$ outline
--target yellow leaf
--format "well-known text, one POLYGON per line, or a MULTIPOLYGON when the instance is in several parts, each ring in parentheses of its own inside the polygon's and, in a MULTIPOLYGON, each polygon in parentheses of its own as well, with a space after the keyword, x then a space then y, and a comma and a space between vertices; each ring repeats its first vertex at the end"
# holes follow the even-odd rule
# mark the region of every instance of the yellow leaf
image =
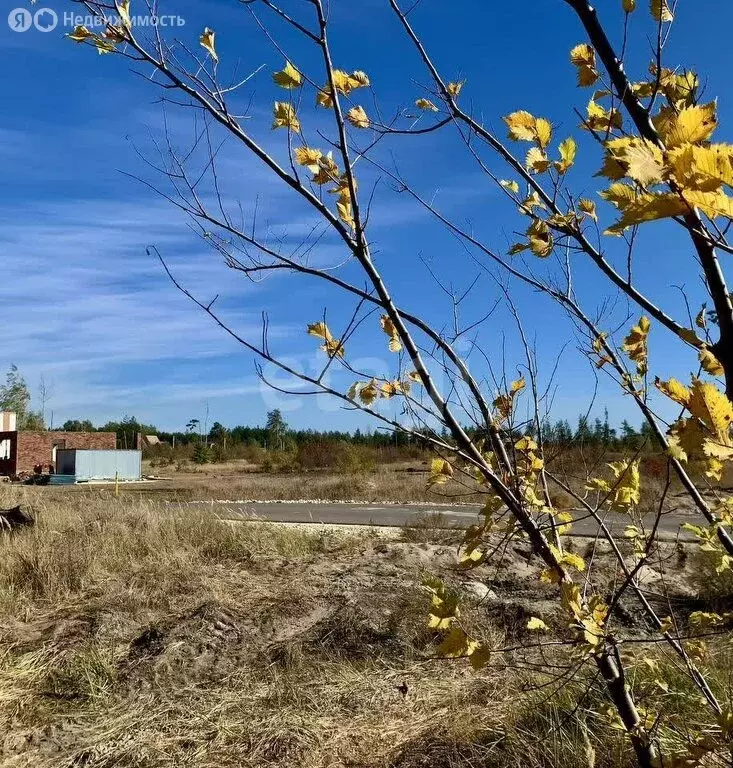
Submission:
POLYGON ((699 353, 699 360, 702 367, 707 373, 713 376, 723 376, 725 372, 723 367, 718 359, 709 348, 702 348, 699 353))
POLYGON ((324 322, 320 321, 319 322, 307 325, 307 334, 321 338, 326 341, 331 341, 333 338, 328 326, 324 322))
MULTIPOLYGON (((709 478, 717 482, 722 481, 723 471, 725 467, 723 462, 715 456, 710 456, 705 463, 705 475, 709 478)), ((733 457, 733 453, 729 452, 725 452, 723 457, 727 460, 733 457)), ((706 441, 705 446, 709 452, 710 441, 706 441)))
POLYGON ((358 128, 365 129, 369 127, 370 123, 369 119, 363 107, 359 106, 356 106, 348 111, 347 116, 348 121, 354 126, 358 128))
POLYGON ((581 572, 585 570, 586 566, 585 561, 579 555, 572 553, 563 553, 560 559, 561 564, 571 567, 581 572))
POLYGON ((440 458, 432 459, 431 468, 431 475, 428 482, 429 485, 441 485, 447 483, 449 479, 453 477, 453 468, 450 463, 445 460, 440 458))
POLYGON ((407 375, 408 379, 412 382, 417 383, 422 385, 423 383, 422 378, 419 372, 415 370, 411 370, 407 375))
POLYGON ((544 621, 536 617, 531 617, 527 624, 527 629, 535 631, 549 631, 549 628, 544 621))
POLYGON ((538 147, 531 147, 527 154, 526 161, 526 167, 531 171, 538 173, 543 173, 547 171, 552 164, 543 150, 538 147))
POLYGON ((606 165, 599 175, 607 175, 614 179, 627 175, 643 186, 658 183, 664 180, 665 167, 661 149, 641 138, 627 137, 620 137, 609 140, 605 144, 607 150, 606 165))
POLYGON ((707 325, 707 311, 706 304, 703 304, 702 308, 696 317, 695 323, 697 327, 702 329, 706 329, 707 325))
POLYGON ((389 348, 391 352, 399 352, 402 350, 402 346, 399 334, 391 318, 387 315, 381 315, 380 320, 381 326, 384 332, 390 337, 389 348))
POLYGON ((318 161, 318 169, 312 180, 316 185, 322 185, 333 182, 338 182, 340 178, 339 173, 339 169, 332 156, 332 151, 325 155, 321 155, 318 161))
POLYGON ((579 210, 587 215, 596 222, 598 219, 595 202, 591 200, 585 199, 580 199, 578 204, 579 210))
POLYGON ((425 98, 420 98, 416 100, 415 105, 420 109, 426 111, 431 111, 435 112, 439 111, 438 107, 431 101, 425 98))
POLYGON ((462 88, 466 81, 458 81, 456 82, 449 82, 446 87, 446 89, 452 98, 456 99, 459 94, 462 88))
POLYGON ((684 108, 677 114, 671 117, 668 121, 657 126, 668 150, 687 144, 697 144, 707 140, 711 137, 717 126, 716 111, 716 105, 714 101, 704 105, 697 105, 684 108))
POLYGON ((116 49, 114 44, 108 40, 96 37, 93 41, 93 43, 97 50, 98 54, 102 55, 114 52, 116 49))
POLYGON ((611 152, 606 152, 604 156, 603 166, 601 168, 594 176, 602 176, 614 181, 618 181, 626 176, 626 167, 616 159, 611 152))
POLYGON ((570 56, 571 63, 577 68, 578 84, 581 87, 591 86, 599 79, 599 75, 596 69, 596 58, 594 49, 589 44, 581 44, 572 49, 570 56))
POLYGON ((502 419, 507 419, 512 410, 515 397, 527 386, 524 377, 516 380, 511 383, 507 394, 501 394, 494 400, 493 404, 502 419))
POLYGON ((512 180, 511 181, 505 180, 501 180, 500 183, 502 187, 515 194, 519 194, 519 185, 516 181, 512 180))
POLYGON ((404 393, 402 382, 395 380, 391 382, 384 382, 381 386, 380 390, 382 398, 390 399, 396 395, 404 393))
POLYGON ((663 180, 664 168, 664 161, 660 149, 642 139, 638 139, 625 149, 623 156, 616 158, 626 166, 626 171, 628 176, 643 186, 659 183, 663 180))
POLYGON ((210 55, 214 62, 218 62, 218 56, 215 50, 215 32, 209 28, 207 26, 200 37, 200 45, 205 48, 210 55))
POLYGON ((376 382, 373 378, 370 382, 357 382, 352 385, 346 396, 352 400, 359 399, 364 405, 369 406, 379 397, 379 391, 376 382))
POLYGON ((641 82, 632 83, 631 88, 634 94, 640 99, 650 98, 654 95, 656 83, 648 81, 643 81, 641 82))
POLYGON ((688 616, 688 623, 697 629, 703 630, 723 625, 725 621, 724 617, 719 614, 713 612, 695 611, 688 616))
POLYGON ((375 380, 372 380, 359 390, 359 397, 365 405, 371 405, 377 398, 379 394, 375 380))
POLYGON ((688 406, 691 413, 697 418, 725 445, 730 445, 730 427, 733 420, 733 404, 713 383, 705 382, 696 379, 693 383, 692 394, 688 406))
MULTIPOLYGON (((336 186, 328 190, 330 194, 338 195, 338 201, 344 203, 351 203, 351 191, 349 182, 349 178, 347 174, 344 174, 335 180, 336 186)), ((352 178, 353 183, 356 188, 356 179, 352 178)))
POLYGON ((611 509, 620 512, 630 512, 632 508, 640 503, 641 491, 639 465, 639 460, 622 460, 608 464, 614 474, 615 482, 611 484, 611 509))
POLYGON ((666 0, 650 0, 650 8, 652 16, 656 21, 667 22, 671 22, 674 20, 674 16, 666 0))
POLYGON ((510 383, 510 392, 514 395, 519 392, 526 388, 526 381, 524 377, 523 377, 510 383))
POLYGON ((608 332, 601 332, 594 340, 592 344, 593 349, 597 354, 601 354, 605 347, 605 341, 608 336, 608 332))
POLYGON ((519 140, 536 142, 542 151, 549 145, 552 135, 552 128, 550 122, 543 118, 536 118, 526 111, 517 111, 504 118, 504 120, 509 128, 509 137, 515 140, 519 140))
POLYGON ((272 126, 273 130, 280 127, 285 127, 296 132, 300 132, 300 124, 294 108, 291 103, 283 102, 275 102, 273 114, 274 118, 272 126))
POLYGON ((607 110, 593 100, 588 103, 586 123, 582 124, 584 128, 603 133, 622 128, 623 123, 623 119, 619 110, 614 108, 607 110))
POLYGON ((333 83, 336 90, 337 91, 345 95, 349 94, 353 87, 354 81, 348 73, 342 70, 334 70, 332 74, 333 83))
POLYGON ((525 436, 519 440, 515 442, 514 447, 517 451, 524 452, 537 450, 538 444, 530 436, 525 436))
POLYGON ((560 577, 557 571, 553 569, 547 569, 543 570, 540 574, 539 578, 540 582, 548 584, 556 584, 560 582, 560 577))
POLYGON ((661 392, 674 401, 683 406, 687 406, 691 395, 690 389, 673 377, 667 381, 662 381, 657 377, 655 380, 655 385, 661 392))
POLYGON ((703 344, 697 336, 693 329, 689 329, 684 328, 679 331, 679 335, 681 339, 688 343, 696 348, 702 348, 703 344))
POLYGON ((428 626, 429 628, 439 630, 448 630, 457 617, 456 613, 458 609, 456 605, 457 600, 445 601, 436 604, 435 598, 433 598, 433 604, 430 611, 428 626))
POLYGON ((733 149, 730 145, 716 144, 708 146, 698 146, 689 144, 668 151, 667 158, 670 173, 680 188, 708 192, 716 192, 724 185, 733 186, 733 149))
POLYGON ((569 138, 559 144, 560 161, 556 166, 559 172, 562 174, 566 173, 572 166, 574 164, 577 153, 577 143, 573 138, 569 138))
POLYGON ((280 71, 273 74, 273 79, 276 84, 285 89, 289 90, 299 88, 303 82, 303 75, 288 61, 286 61, 285 67, 280 71))
POLYGON ((541 258, 549 257, 552 253, 554 248, 554 240, 549 228, 545 222, 539 219, 535 219, 527 230, 530 250, 537 256, 541 258))
POLYGON ((609 493, 611 490, 609 483, 605 480, 601 478, 591 478, 585 486, 586 490, 593 491, 598 491, 604 493, 609 493))
POLYGON ((359 84, 353 87, 370 87, 370 80, 367 74, 363 71, 360 70, 352 72, 351 76, 352 82, 359 84))
MULTIPOLYGON (((660 89, 671 105, 661 109, 661 117, 662 123, 675 115, 675 111, 687 106, 691 106, 695 104, 700 83, 697 75, 691 71, 678 72, 667 68, 662 68, 658 76, 660 89)), ((651 66, 650 71, 654 78, 654 82, 657 83, 657 67, 651 66)), ((659 116, 653 118, 656 125, 659 116)))
POLYGON ((319 170, 319 162, 322 157, 322 152, 318 149, 307 147, 297 147, 294 151, 295 159, 298 164, 305 167, 312 173, 317 174, 319 170))
POLYGON ((319 348, 331 357, 336 357, 343 358, 345 354, 345 349, 339 340, 333 338, 329 329, 324 322, 319 322, 308 325, 307 330, 308 334, 321 338, 325 343, 319 348))
POLYGON ((663 193, 659 194, 642 194, 637 197, 623 209, 623 216, 619 221, 607 230, 605 234, 619 235, 627 228, 634 225, 685 214, 689 211, 689 207, 678 195, 671 193, 663 193))
POLYGON ((550 122, 543 118, 537 118, 535 125, 536 139, 541 149, 545 150, 551 141, 552 133, 552 128, 550 122))
POLYGON ((461 556, 457 566, 462 570, 471 570, 483 564, 487 557, 487 553, 482 551, 479 549, 472 549, 471 551, 461 556))
POLYGON ((647 370, 647 361, 648 357, 647 340, 651 328, 649 320, 646 316, 642 316, 638 324, 632 328, 628 336, 626 337, 622 346, 622 350, 628 354, 629 358, 637 364, 637 371, 640 375, 644 375, 647 370))
POLYGON ((455 658, 470 657, 478 648, 480 644, 478 641, 470 639, 462 628, 458 626, 453 626, 437 649, 437 655, 442 658, 455 658))
POLYGON ((329 108, 333 106, 333 99, 330 87, 326 85, 321 88, 318 92, 316 96, 316 103, 321 106, 325 108, 329 108))
POLYGON ((622 211, 626 209, 636 198, 636 192, 634 188, 626 184, 620 183, 614 183, 606 190, 599 193, 601 197, 614 205, 622 211))
POLYGON ((332 74, 334 86, 336 90, 344 95, 348 96, 352 90, 362 87, 369 84, 369 79, 364 72, 358 71, 350 75, 346 72, 342 70, 334 70, 332 74))
POLYGON ((535 141, 536 137, 536 118, 526 111, 517 111, 504 118, 504 120, 509 128, 509 137, 515 140, 535 141))
POLYGON ((518 208, 520 212, 526 215, 531 215, 534 209, 535 208, 546 209, 545 205, 540 198, 536 190, 532 190, 529 196, 524 200, 518 208))
POLYGON ((729 197, 722 192, 703 192, 692 190, 685 190, 682 194, 689 205, 699 208, 710 218, 724 217, 729 219, 733 218, 733 198, 729 197))
POLYGON ((626 13, 630 13, 636 10, 636 0, 622 0, 622 5, 623 9, 626 13))
POLYGON ((561 602, 564 609, 574 618, 581 618, 584 614, 582 603, 582 596, 578 585, 570 582, 563 582, 560 587, 561 595, 561 602))
POLYGON ((341 199, 336 202, 337 213, 338 213, 340 219, 350 227, 355 229, 355 222, 353 216, 353 209, 350 200, 346 199, 341 199))
POLYGON ((88 30, 87 26, 79 25, 81 26, 76 26, 72 32, 65 35, 76 42, 83 42, 88 39, 95 37, 94 33, 88 30))

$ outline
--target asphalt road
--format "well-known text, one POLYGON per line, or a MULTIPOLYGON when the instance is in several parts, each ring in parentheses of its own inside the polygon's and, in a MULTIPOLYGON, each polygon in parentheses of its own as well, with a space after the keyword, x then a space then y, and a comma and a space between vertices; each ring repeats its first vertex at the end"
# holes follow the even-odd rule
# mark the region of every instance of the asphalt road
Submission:
MULTIPOLYGON (((440 521, 441 527, 465 527, 477 521, 478 506, 457 506, 393 504, 385 505, 371 504, 315 502, 280 503, 274 502, 191 502, 187 507, 201 509, 202 513, 213 513, 222 519, 239 520, 261 520, 275 522, 350 525, 368 525, 398 527, 414 524, 426 515, 438 513, 442 516, 440 521)), ((678 537, 681 522, 695 520, 691 516, 678 513, 664 515, 659 530, 662 537, 668 539, 678 537)), ((573 531, 573 535, 596 536, 598 524, 592 519, 582 519, 583 513, 577 511, 573 531)), ((611 528, 620 532, 630 523, 629 519, 620 515, 608 515, 606 522, 611 528)), ((689 538, 689 534, 683 531, 683 538, 689 538)))

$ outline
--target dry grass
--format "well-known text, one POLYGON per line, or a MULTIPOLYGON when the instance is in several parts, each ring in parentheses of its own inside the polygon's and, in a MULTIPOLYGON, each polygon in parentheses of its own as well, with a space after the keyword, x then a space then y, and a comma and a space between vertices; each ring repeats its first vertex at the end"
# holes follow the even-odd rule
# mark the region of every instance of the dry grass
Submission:
MULTIPOLYGON (((163 478, 148 483, 124 485, 122 492, 127 500, 146 499, 161 501, 223 500, 240 501, 339 501, 413 503, 482 503, 486 499, 472 488, 455 481, 440 486, 428 487, 429 460, 426 456, 406 460, 397 455, 382 463, 375 463, 374 456, 361 457, 353 448, 342 455, 331 446, 323 457, 313 448, 312 466, 291 454, 259 452, 265 456, 255 463, 251 457, 198 466, 188 462, 163 466, 146 461, 143 467, 144 474, 163 478)), ((552 458, 552 469, 567 483, 583 494, 587 476, 603 476, 608 474, 607 461, 620 458, 620 454, 572 449, 552 458)), ((654 510, 664 484, 665 464, 659 457, 649 456, 642 461, 642 509, 654 510)), ((83 485, 72 487, 44 487, 32 498, 61 500, 77 494, 92 502, 111 500, 111 486, 83 485)), ((688 500, 677 493, 677 485, 674 481, 668 502, 680 508, 689 506, 688 500)), ((565 492, 551 485, 553 496, 571 503, 565 492)), ((311 455, 303 448, 303 455, 311 455)))
MULTIPOLYGON (((629 762, 624 740, 598 720, 588 736, 573 711, 585 685, 583 676, 554 696, 545 691, 521 693, 537 674, 505 666, 501 657, 479 675, 460 662, 429 661, 436 639, 425 625, 427 598, 418 585, 426 568, 440 574, 458 589, 467 578, 453 571, 454 553, 449 546, 382 539, 372 534, 339 535, 257 523, 232 525, 195 513, 170 513, 148 501, 91 501, 81 494, 60 501, 33 496, 39 525, 0 541, 0 765, 12 768, 111 768, 277 766, 376 768, 440 768, 478 766, 587 768, 589 738, 598 755, 596 766, 621 766, 629 762)), ((515 559, 495 583, 505 597, 489 606, 467 593, 465 619, 471 630, 497 647, 524 631, 528 612, 547 608, 547 594, 528 591, 537 581, 537 566, 515 559)), ((582 711, 584 718, 598 707, 591 697, 582 711)), ((431 520, 425 521, 425 539, 432 535, 431 520)), ((11 498, 0 488, 0 507, 11 498)))
MULTIPOLYGON (((481 496, 467 493, 466 489, 457 483, 451 483, 434 492, 427 488, 427 467, 420 462, 388 464, 369 471, 349 472, 322 470, 290 472, 262 472, 252 465, 243 461, 199 466, 189 465, 179 472, 172 468, 165 468, 144 466, 144 472, 164 479, 141 484, 122 485, 124 498, 179 501, 200 500, 305 500, 379 502, 479 502, 481 496)), ((49 498, 61 500, 77 494, 95 501, 112 499, 111 486, 81 484, 73 487, 46 487, 35 489, 29 485, 27 498, 49 498)))

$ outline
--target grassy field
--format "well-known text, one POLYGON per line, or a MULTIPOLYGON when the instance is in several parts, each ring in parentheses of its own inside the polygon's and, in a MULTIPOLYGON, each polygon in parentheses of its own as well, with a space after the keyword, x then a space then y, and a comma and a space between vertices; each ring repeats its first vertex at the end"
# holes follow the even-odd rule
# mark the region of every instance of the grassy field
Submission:
MULTIPOLYGON (((478 501, 480 497, 456 483, 431 491, 427 486, 429 466, 421 461, 391 463, 357 472, 328 469, 281 471, 276 468, 264 472, 260 466, 241 460, 200 466, 185 464, 181 468, 152 466, 146 461, 143 465, 143 476, 160 478, 145 483, 121 484, 121 492, 127 499, 147 499, 155 501, 220 500, 288 500, 434 502, 478 501)), ((61 499, 76 495, 96 500, 111 499, 112 485, 80 484, 72 487, 24 486, 28 498, 61 499)))
MULTIPOLYGON (((500 565, 465 575, 455 571, 455 540, 429 526, 387 538, 371 531, 348 534, 254 523, 231 525, 191 513, 171 515, 149 501, 91 499, 81 494, 34 500, 37 527, 12 535, 0 535, 0 765, 12 768, 51 768, 295 766, 364 768, 478 766, 621 766, 630 763, 624 738, 600 714, 600 701, 583 672, 556 685, 536 668, 537 656, 501 650, 525 641, 527 616, 538 615, 560 627, 552 586, 538 584, 539 567, 520 544, 507 551, 500 565), (419 584, 426 573, 439 575, 463 596, 465 623, 496 650, 490 666, 478 674, 463 662, 433 659, 437 636, 426 625, 428 594, 419 584)), ((700 706, 694 696, 673 700, 655 688, 645 663, 633 668, 643 703, 692 722, 700 706)), ((689 584, 693 558, 674 598, 683 612, 699 600, 689 584)), ((731 686, 729 648, 710 661, 723 686, 731 686)), ((0 507, 18 501, 18 489, 0 489, 0 507)), ((613 569, 595 568, 600 580, 613 578, 613 569)), ((634 615, 619 631, 634 634, 634 615)), ((659 654, 659 664, 675 665, 659 654)))
MULTIPOLYGON (((385 502, 404 503, 483 503, 483 498, 471 483, 452 482, 429 488, 430 457, 424 453, 408 459, 397 454, 388 461, 376 462, 371 452, 361 452, 333 455, 321 451, 321 458, 332 466, 304 466, 299 462, 294 463, 291 456, 279 456, 260 451, 261 457, 200 465, 188 461, 166 462, 147 460, 143 462, 143 476, 158 478, 143 483, 123 484, 122 495, 129 500, 177 501, 200 500, 262 501, 275 500, 385 502)), ((574 451, 553 461, 551 469, 565 482, 582 493, 587 477, 608 474, 606 462, 620 458, 615 454, 595 455, 574 451)), ((111 485, 82 484, 72 487, 27 488, 27 498, 60 500, 78 494, 94 502, 112 498, 111 485)), ((665 462, 657 456, 642 458, 642 489, 651 509, 655 507, 663 482, 665 462)), ((673 477, 670 500, 675 507, 689 505, 687 499, 680 495, 677 481, 673 477)), ((550 483, 558 508, 570 502, 570 498, 550 483)), ((733 474, 724 479, 723 487, 733 487, 733 474)))

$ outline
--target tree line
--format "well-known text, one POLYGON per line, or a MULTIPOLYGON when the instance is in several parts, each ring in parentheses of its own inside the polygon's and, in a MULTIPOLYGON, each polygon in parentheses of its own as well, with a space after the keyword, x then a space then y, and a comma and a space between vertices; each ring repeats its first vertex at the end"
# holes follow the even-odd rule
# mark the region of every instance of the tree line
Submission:
MULTIPOLYGON (((63 431, 93 431, 116 432, 120 446, 134 446, 136 434, 155 435, 164 443, 183 446, 202 443, 227 447, 242 446, 259 447, 271 450, 292 450, 302 445, 317 442, 338 442, 377 448, 390 446, 403 447, 419 443, 419 436, 398 432, 370 431, 357 428, 353 431, 341 430, 291 429, 278 409, 268 412, 265 424, 261 426, 239 425, 229 428, 215 420, 210 429, 204 431, 197 420, 190 420, 188 429, 176 431, 160 430, 153 425, 145 424, 130 416, 124 416, 120 421, 109 421, 98 427, 89 420, 67 420, 59 429, 63 431)), ((627 420, 623 420, 619 428, 611 426, 607 410, 603 418, 590 419, 587 415, 579 415, 574 427, 568 420, 544 421, 541 426, 542 438, 548 444, 597 446, 613 449, 638 449, 650 440, 649 424, 644 423, 638 429, 627 420)), ((522 432, 538 437, 538 430, 531 423, 522 432)))
MULTIPOLYGON (((210 427, 196 418, 189 419, 184 430, 166 431, 140 421, 134 416, 125 415, 119 420, 110 420, 98 426, 88 419, 69 419, 53 430, 68 432, 115 432, 120 448, 135 448, 137 434, 155 435, 164 443, 183 446, 201 443, 225 447, 244 446, 258 447, 274 450, 291 450, 305 444, 316 442, 336 442, 380 448, 390 446, 402 447, 416 444, 420 436, 400 432, 341 430, 291 429, 284 419, 280 410, 276 409, 267 413, 265 424, 261 426, 239 425, 229 428, 216 421, 210 427)), ((650 440, 651 434, 648 422, 644 421, 639 429, 624 419, 619 428, 611 426, 608 410, 604 409, 603 418, 591 418, 586 414, 579 415, 574 426, 567 420, 552 421, 545 419, 541 424, 541 436, 548 444, 600 446, 613 449, 631 448, 636 450, 650 440)), ((16 365, 7 372, 5 384, 0 385, 0 410, 16 412, 18 430, 46 430, 44 394, 40 410, 32 410, 30 389, 16 365)), ((531 422, 521 432, 538 438, 540 432, 531 422)), ((442 437, 448 439, 448 434, 444 428, 442 437)))

